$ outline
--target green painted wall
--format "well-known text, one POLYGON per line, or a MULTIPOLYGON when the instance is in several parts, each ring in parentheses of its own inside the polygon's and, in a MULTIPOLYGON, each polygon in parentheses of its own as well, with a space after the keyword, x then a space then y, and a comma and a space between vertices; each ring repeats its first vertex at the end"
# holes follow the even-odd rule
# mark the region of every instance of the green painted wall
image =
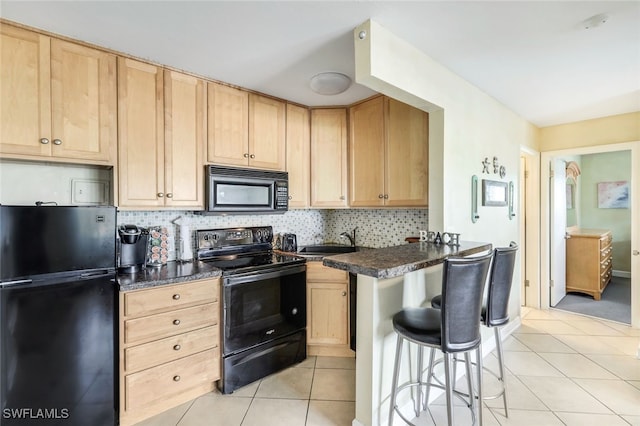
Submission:
POLYGON ((611 229, 613 238, 613 270, 631 272, 631 209, 606 209, 598 208, 597 191, 597 183, 602 182, 625 181, 631 182, 631 155, 630 151, 613 152, 585 155, 581 159, 581 169, 582 173, 579 178, 580 195, 580 226, 586 228, 611 229))

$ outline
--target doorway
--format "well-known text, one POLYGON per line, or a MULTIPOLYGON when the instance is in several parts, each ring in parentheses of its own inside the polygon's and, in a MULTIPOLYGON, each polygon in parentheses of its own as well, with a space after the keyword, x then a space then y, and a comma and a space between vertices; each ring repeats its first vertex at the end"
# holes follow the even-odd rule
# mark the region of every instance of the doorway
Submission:
MULTIPOLYGON (((577 227, 614 228, 615 233, 619 235, 614 251, 619 255, 614 259, 613 278, 628 278, 630 290, 630 322, 633 327, 640 328, 640 280, 638 279, 640 271, 640 258, 635 254, 640 246, 639 226, 640 204, 634 197, 630 197, 628 208, 618 210, 615 214, 626 213, 627 221, 624 225, 628 228, 625 235, 618 230, 620 219, 611 219, 607 222, 602 219, 614 212, 598 206, 597 201, 598 194, 597 183, 606 183, 606 168, 602 168, 592 173, 592 177, 581 182, 583 188, 575 190, 581 199, 580 204, 582 211, 576 215, 577 227)), ((589 163, 608 157, 626 157, 629 165, 628 187, 630 194, 637 193, 640 186, 640 142, 633 142, 549 152, 541 154, 541 182, 552 182, 551 164, 558 159, 584 159, 589 163)), ((553 221, 552 194, 549 184, 541 184, 541 267, 542 275, 549 278, 541 280, 540 292, 541 304, 543 308, 553 307, 556 301, 551 298, 555 280, 563 281, 564 277, 560 277, 552 266, 554 260, 561 256, 557 252, 557 246, 552 243, 554 236, 552 229, 553 221)))

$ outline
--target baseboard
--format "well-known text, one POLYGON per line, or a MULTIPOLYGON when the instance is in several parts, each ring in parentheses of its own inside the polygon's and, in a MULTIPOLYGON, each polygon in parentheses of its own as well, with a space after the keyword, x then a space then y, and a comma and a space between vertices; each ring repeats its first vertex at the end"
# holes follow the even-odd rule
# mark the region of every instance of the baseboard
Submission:
POLYGON ((631 278, 631 272, 626 271, 612 270, 612 276, 624 278, 631 278))

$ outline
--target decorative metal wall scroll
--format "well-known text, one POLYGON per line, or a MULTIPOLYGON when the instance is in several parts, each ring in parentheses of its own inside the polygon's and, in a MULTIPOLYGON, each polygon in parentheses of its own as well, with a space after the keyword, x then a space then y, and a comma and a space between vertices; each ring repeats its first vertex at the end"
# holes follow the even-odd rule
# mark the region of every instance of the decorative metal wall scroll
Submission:
POLYGON ((478 177, 475 175, 472 176, 471 191, 471 217, 472 223, 476 223, 480 217, 478 214, 478 177))
POLYGON ((509 183, 509 199, 508 204, 509 202, 508 214, 509 220, 511 220, 515 217, 514 208, 515 210, 514 201, 514 190, 515 192, 513 180, 512 182, 511 180, 509 183))

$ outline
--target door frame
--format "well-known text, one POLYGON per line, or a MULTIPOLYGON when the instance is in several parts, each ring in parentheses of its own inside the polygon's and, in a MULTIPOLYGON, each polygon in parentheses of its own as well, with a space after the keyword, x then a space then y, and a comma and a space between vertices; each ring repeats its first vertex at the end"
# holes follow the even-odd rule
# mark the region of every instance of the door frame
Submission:
MULTIPOLYGON (((635 194, 640 186, 640 141, 629 142, 542 152, 540 164, 540 235, 541 239, 540 272, 540 293, 541 309, 548 309, 550 305, 549 289, 550 269, 550 198, 549 181, 550 177, 549 166, 551 161, 554 157, 593 154, 627 150, 631 152, 631 187, 635 194)), ((640 256, 631 256, 631 264, 632 276, 637 278, 632 281, 631 292, 631 327, 640 328, 640 278, 640 256)), ((632 217, 631 232, 631 250, 640 250, 640 225, 639 214, 632 214, 635 212, 640 213, 640 197, 631 196, 632 217)))
POLYGON ((521 275, 520 279, 521 295, 520 305, 535 308, 541 308, 540 293, 540 207, 540 153, 527 147, 521 146, 520 156, 524 161, 524 170, 520 170, 520 178, 524 180, 520 195, 520 232, 521 250, 520 254, 521 268, 521 275))

